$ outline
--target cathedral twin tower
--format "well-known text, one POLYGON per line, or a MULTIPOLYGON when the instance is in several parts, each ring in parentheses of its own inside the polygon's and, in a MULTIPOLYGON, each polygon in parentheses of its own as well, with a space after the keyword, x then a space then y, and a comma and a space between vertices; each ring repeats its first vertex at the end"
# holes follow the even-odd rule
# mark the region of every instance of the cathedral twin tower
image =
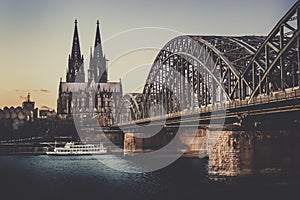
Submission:
MULTIPOLYGON (((93 81, 101 83, 107 83, 108 76, 107 73, 107 67, 105 55, 103 54, 101 38, 99 25, 99 21, 97 21, 97 25, 95 42, 94 47, 94 52, 92 52, 92 47, 90 54, 90 62, 88 72, 88 82, 90 83, 93 81)), ((75 26, 73 39, 72 50, 70 55, 69 55, 67 75, 66 76, 66 81, 70 83, 75 82, 85 82, 84 58, 81 53, 79 37, 78 31, 77 20, 75 20, 75 26)))
POLYGON ((96 111, 103 124, 108 125, 113 123, 118 103, 122 97, 122 86, 121 82, 108 82, 107 61, 103 52, 100 32, 99 21, 97 21, 97 25, 94 49, 90 53, 90 60, 88 72, 88 80, 85 79, 84 58, 81 53, 78 29, 78 23, 75 19, 75 25, 72 48, 68 60, 68 67, 66 77, 66 82, 60 81, 58 94, 57 107, 57 113, 62 116, 68 115, 80 112, 89 113, 93 113, 96 111), (96 91, 94 96, 92 90, 96 91))

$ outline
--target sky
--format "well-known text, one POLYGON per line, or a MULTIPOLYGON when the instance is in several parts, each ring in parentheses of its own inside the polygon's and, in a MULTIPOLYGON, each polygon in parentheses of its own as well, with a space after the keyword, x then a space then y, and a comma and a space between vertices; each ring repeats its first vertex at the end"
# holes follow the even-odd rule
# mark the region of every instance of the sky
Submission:
POLYGON ((80 0, 0 0, 0 67, 1 71, 0 86, 0 108, 20 105, 29 91, 38 108, 45 106, 56 109, 56 103, 60 76, 65 80, 69 54, 71 49, 75 18, 78 20, 79 34, 81 50, 85 58, 85 70, 88 70, 89 56, 89 49, 94 43, 96 28, 96 21, 100 19, 101 33, 104 51, 109 61, 109 80, 116 81, 122 80, 124 92, 140 91, 158 51, 171 39, 182 34, 205 35, 267 35, 281 18, 297 0, 178 0, 153 0, 149 1, 135 0, 106 0, 80 0))

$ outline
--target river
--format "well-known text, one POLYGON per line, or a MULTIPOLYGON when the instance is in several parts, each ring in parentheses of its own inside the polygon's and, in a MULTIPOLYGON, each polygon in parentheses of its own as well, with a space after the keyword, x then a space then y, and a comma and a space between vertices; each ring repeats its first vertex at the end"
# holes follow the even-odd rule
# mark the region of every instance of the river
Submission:
POLYGON ((122 155, 76 156, 59 157, 42 155, 36 156, 0 156, 0 183, 1 199, 51 199, 55 200, 84 199, 128 199, 135 200, 153 199, 157 200, 180 199, 201 199, 205 198, 214 199, 219 199, 252 197, 256 199, 275 197, 288 199, 293 193, 297 194, 300 188, 300 135, 287 133, 274 135, 270 134, 251 135, 246 133, 237 140, 233 137, 224 136, 220 143, 216 145, 209 158, 181 158, 167 167, 157 171, 137 174, 123 172, 135 167, 133 163, 124 159, 122 155), (107 167, 103 162, 116 166, 120 171, 107 167), (231 144, 232 139, 236 144, 231 144))

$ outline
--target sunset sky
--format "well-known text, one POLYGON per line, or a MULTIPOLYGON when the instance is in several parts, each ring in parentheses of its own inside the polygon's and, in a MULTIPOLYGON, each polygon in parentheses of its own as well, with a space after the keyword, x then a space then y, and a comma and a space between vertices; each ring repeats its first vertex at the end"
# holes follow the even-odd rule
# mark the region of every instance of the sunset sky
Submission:
POLYGON ((79 1, 75 0, 0 0, 0 60, 1 64, 0 93, 0 108, 7 106, 19 106, 29 91, 38 108, 44 105, 55 109, 60 76, 65 80, 69 53, 71 49, 74 26, 74 19, 78 20, 79 33, 81 48, 85 58, 85 68, 87 72, 89 61, 89 48, 93 46, 96 29, 96 21, 100 19, 101 32, 104 51, 109 60, 109 79, 116 82, 122 77, 124 92, 140 91, 147 75, 150 66, 159 50, 171 39, 176 36, 182 34, 213 35, 267 35, 280 19, 297 0, 175 0, 171 1, 159 0, 146 1, 136 0, 119 1, 113 0, 108 1, 96 0, 79 1))

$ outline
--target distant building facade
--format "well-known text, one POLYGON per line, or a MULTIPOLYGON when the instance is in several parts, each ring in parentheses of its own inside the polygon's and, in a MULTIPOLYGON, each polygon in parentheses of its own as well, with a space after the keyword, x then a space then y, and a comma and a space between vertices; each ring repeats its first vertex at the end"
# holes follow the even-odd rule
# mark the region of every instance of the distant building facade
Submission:
POLYGON ((33 122, 37 119, 38 115, 38 110, 35 106, 35 102, 31 101, 30 96, 30 94, 28 94, 26 101, 25 100, 22 104, 22 108, 20 105, 16 108, 12 107, 8 108, 9 107, 4 107, 2 111, 2 109, 0 109, 0 126, 10 128, 14 130, 17 130, 22 127, 28 123, 33 122))
POLYGON ((44 119, 54 119, 56 116, 56 114, 55 110, 50 109, 48 108, 49 109, 43 108, 42 107, 39 111, 39 118, 44 119))
POLYGON ((94 49, 91 48, 90 55, 90 61, 88 71, 88 81, 85 80, 84 59, 83 55, 81 54, 77 20, 76 19, 71 53, 69 56, 67 73, 66 78, 66 83, 60 80, 59 87, 57 105, 57 114, 61 116, 61 117, 80 113, 83 117, 85 116, 98 115, 100 124, 104 126, 109 126, 114 123, 116 108, 122 96, 122 88, 121 81, 117 82, 108 82, 107 61, 103 52, 100 32, 99 21, 97 21, 96 35, 95 40, 94 49))

